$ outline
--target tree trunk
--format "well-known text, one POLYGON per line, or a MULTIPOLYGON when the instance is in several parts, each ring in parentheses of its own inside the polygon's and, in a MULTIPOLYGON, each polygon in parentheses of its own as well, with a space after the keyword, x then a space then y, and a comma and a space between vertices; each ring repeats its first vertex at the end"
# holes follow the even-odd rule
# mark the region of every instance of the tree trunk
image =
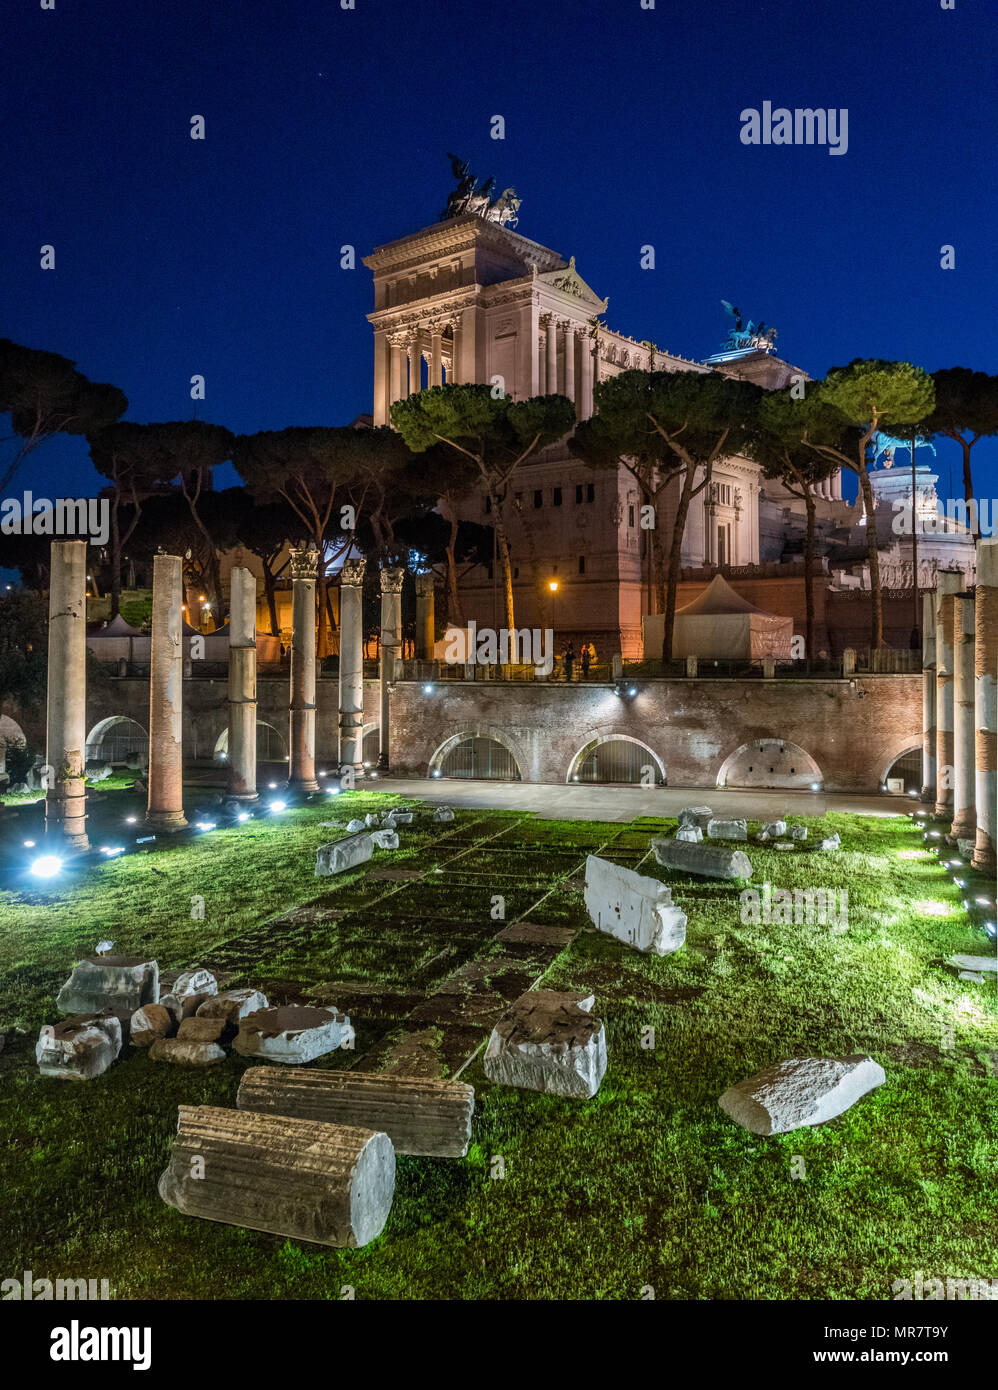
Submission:
POLYGON ((805 603, 806 611, 806 626, 805 630, 806 656, 811 660, 814 656, 814 588, 813 569, 815 542, 815 520, 816 506, 812 492, 805 485, 804 496, 806 511, 806 528, 804 566, 805 603))
POLYGON ((318 630, 317 659, 321 660, 330 654, 329 631, 327 623, 327 600, 328 578, 325 572, 324 565, 320 565, 320 571, 317 578, 317 610, 318 630))
POLYGON ((496 538, 499 562, 502 568, 507 630, 512 633, 515 629, 513 588, 509 546, 505 527, 498 499, 493 495, 493 522, 496 538))
POLYGON ((663 666, 672 660, 672 651, 676 600, 681 564, 681 551, 686 521, 693 492, 694 467, 688 466, 685 473, 675 518, 670 546, 665 597, 662 658, 663 666))
POLYGON ((883 606, 879 567, 879 559, 873 491, 865 461, 861 459, 858 471, 867 522, 867 549, 870 572, 872 611, 871 634, 871 648, 878 651, 883 645, 883 606))
POLYGON ((118 515, 119 499, 116 491, 111 507, 111 580, 110 591, 111 599, 109 620, 113 621, 119 614, 121 593, 121 554, 122 550, 118 515))
MULTIPOLYGON (((965 499, 969 505, 973 500, 973 485, 971 471, 971 445, 967 440, 960 438, 963 455, 963 471, 965 499)), ((979 516, 975 516, 974 533, 974 538, 977 542, 981 539, 980 520, 979 516)))
POLYGON ((280 631, 277 611, 275 579, 270 567, 268 558, 263 558, 263 577, 270 622, 271 635, 276 638, 280 638, 280 631))
POLYGON ((441 512, 449 526, 448 542, 445 549, 446 559, 447 618, 450 623, 457 627, 461 627, 465 625, 458 587, 456 559, 456 545, 459 524, 454 510, 446 499, 441 499, 441 512))

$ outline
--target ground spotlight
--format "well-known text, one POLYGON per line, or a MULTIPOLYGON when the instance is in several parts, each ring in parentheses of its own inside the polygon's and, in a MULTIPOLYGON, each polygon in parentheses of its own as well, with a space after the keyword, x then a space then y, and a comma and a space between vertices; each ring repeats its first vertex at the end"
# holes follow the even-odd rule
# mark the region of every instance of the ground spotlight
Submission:
POLYGON ((276 812, 283 812, 286 808, 286 803, 281 800, 274 800, 270 805, 270 810, 276 812))
POLYGON ((268 782, 268 788, 272 790, 277 788, 277 782, 268 782))
POLYGON ((425 684, 423 687, 423 692, 426 694, 432 694, 434 691, 434 686, 431 684, 425 684))
POLYGON ((208 821, 197 821, 195 827, 204 832, 212 830, 216 827, 216 823, 208 821))
POLYGON ((328 794, 332 796, 339 795, 341 788, 337 786, 334 786, 327 789, 328 794))
POLYGON ((240 811, 237 815, 236 819, 240 822, 244 822, 250 820, 250 814, 245 811, 240 811))
POLYGON ((109 858, 114 857, 125 852, 125 846, 111 847, 105 846, 101 848, 100 852, 109 858))
POLYGON ((34 861, 31 866, 31 873, 36 877, 45 879, 52 878, 60 872, 63 866, 61 858, 54 855, 43 855, 34 861))
POLYGON ((34 840, 25 840, 23 843, 24 847, 30 848, 34 848, 36 843, 34 840))
POLYGON ((138 818, 134 816, 126 817, 126 824, 135 824, 138 818))

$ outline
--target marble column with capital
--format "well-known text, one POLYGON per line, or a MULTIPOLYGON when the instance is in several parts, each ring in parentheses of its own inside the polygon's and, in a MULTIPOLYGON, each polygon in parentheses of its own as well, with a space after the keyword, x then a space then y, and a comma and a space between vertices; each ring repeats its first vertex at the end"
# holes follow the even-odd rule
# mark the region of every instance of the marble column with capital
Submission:
POLYGON ((422 337, 420 329, 414 329, 408 346, 409 368, 409 382, 408 393, 411 397, 422 389, 421 383, 422 337))
POLYGON ((390 354, 389 387, 389 403, 393 404, 407 394, 403 388, 404 360, 404 346, 400 337, 396 334, 389 338, 390 354))
POLYGON ((430 351, 428 384, 430 388, 442 385, 442 339, 443 333, 442 326, 434 323, 430 331, 430 351))
POLYGON ((589 418, 593 412, 593 341, 586 333, 582 333, 580 337, 581 355, 581 378, 579 398, 576 404, 576 417, 580 420, 589 418))
POLYGON ((318 567, 318 553, 314 546, 291 547, 289 563, 292 579, 292 636, 289 723, 289 787, 303 793, 319 791, 315 774, 316 680, 316 586, 318 567))
POLYGON ((563 324, 564 350, 564 395, 574 403, 576 398, 575 369, 575 326, 572 322, 568 321, 563 324))
POLYGON ((394 682, 401 645, 401 594, 405 571, 402 567, 383 567, 380 571, 381 629, 379 675, 379 770, 388 770, 390 763, 390 684, 394 682))
POLYGON ((45 837, 68 849, 87 850, 85 765, 86 715, 86 541, 53 541, 50 548, 50 569, 46 722, 45 837))
POLYGON ((356 775, 361 775, 363 768, 363 739, 364 705, 363 666, 364 657, 362 608, 365 561, 361 558, 344 560, 340 573, 340 640, 338 698, 341 772, 344 767, 350 767, 356 775))
POLYGON ((553 314, 547 314, 546 319, 546 335, 545 348, 546 370, 544 394, 558 394, 558 351, 556 322, 553 314))

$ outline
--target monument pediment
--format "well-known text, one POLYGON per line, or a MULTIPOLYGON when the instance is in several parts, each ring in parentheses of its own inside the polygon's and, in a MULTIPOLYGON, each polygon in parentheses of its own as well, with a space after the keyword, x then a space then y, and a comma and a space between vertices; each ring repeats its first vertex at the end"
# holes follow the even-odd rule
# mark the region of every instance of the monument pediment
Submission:
POLYGON ((603 312, 606 310, 607 301, 598 296, 577 272, 574 255, 566 267, 542 273, 537 276, 537 283, 548 285, 603 312))

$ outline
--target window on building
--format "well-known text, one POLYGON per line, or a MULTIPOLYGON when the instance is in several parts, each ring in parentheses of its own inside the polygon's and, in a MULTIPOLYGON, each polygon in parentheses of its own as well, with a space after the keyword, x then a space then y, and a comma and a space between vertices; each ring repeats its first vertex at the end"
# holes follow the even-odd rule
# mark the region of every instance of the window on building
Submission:
POLYGON ((633 504, 628 504, 628 527, 633 528, 635 524, 635 510, 633 504))
POLYGON ((490 514, 492 510, 492 500, 490 495, 486 495, 485 500, 485 513, 490 514))
POLYGON ((586 573, 586 558, 583 554, 578 557, 578 573, 581 575, 586 573))
POLYGON ((513 578, 516 579, 519 577, 519 568, 514 565, 513 572, 513 578))
POLYGON ((559 486, 553 488, 553 505, 558 506, 562 506, 562 488, 559 486))
POLYGON ((586 486, 586 499, 587 503, 591 503, 595 501, 595 485, 589 482, 586 486))
POLYGON ((535 489, 533 497, 533 505, 535 509, 541 508, 543 504, 543 494, 541 489, 535 489))
POLYGON ((583 484, 577 484, 575 490, 575 500, 576 504, 581 504, 583 501, 583 484))
POLYGON ((490 561, 487 566, 487 577, 491 580, 494 576, 493 564, 490 561))

